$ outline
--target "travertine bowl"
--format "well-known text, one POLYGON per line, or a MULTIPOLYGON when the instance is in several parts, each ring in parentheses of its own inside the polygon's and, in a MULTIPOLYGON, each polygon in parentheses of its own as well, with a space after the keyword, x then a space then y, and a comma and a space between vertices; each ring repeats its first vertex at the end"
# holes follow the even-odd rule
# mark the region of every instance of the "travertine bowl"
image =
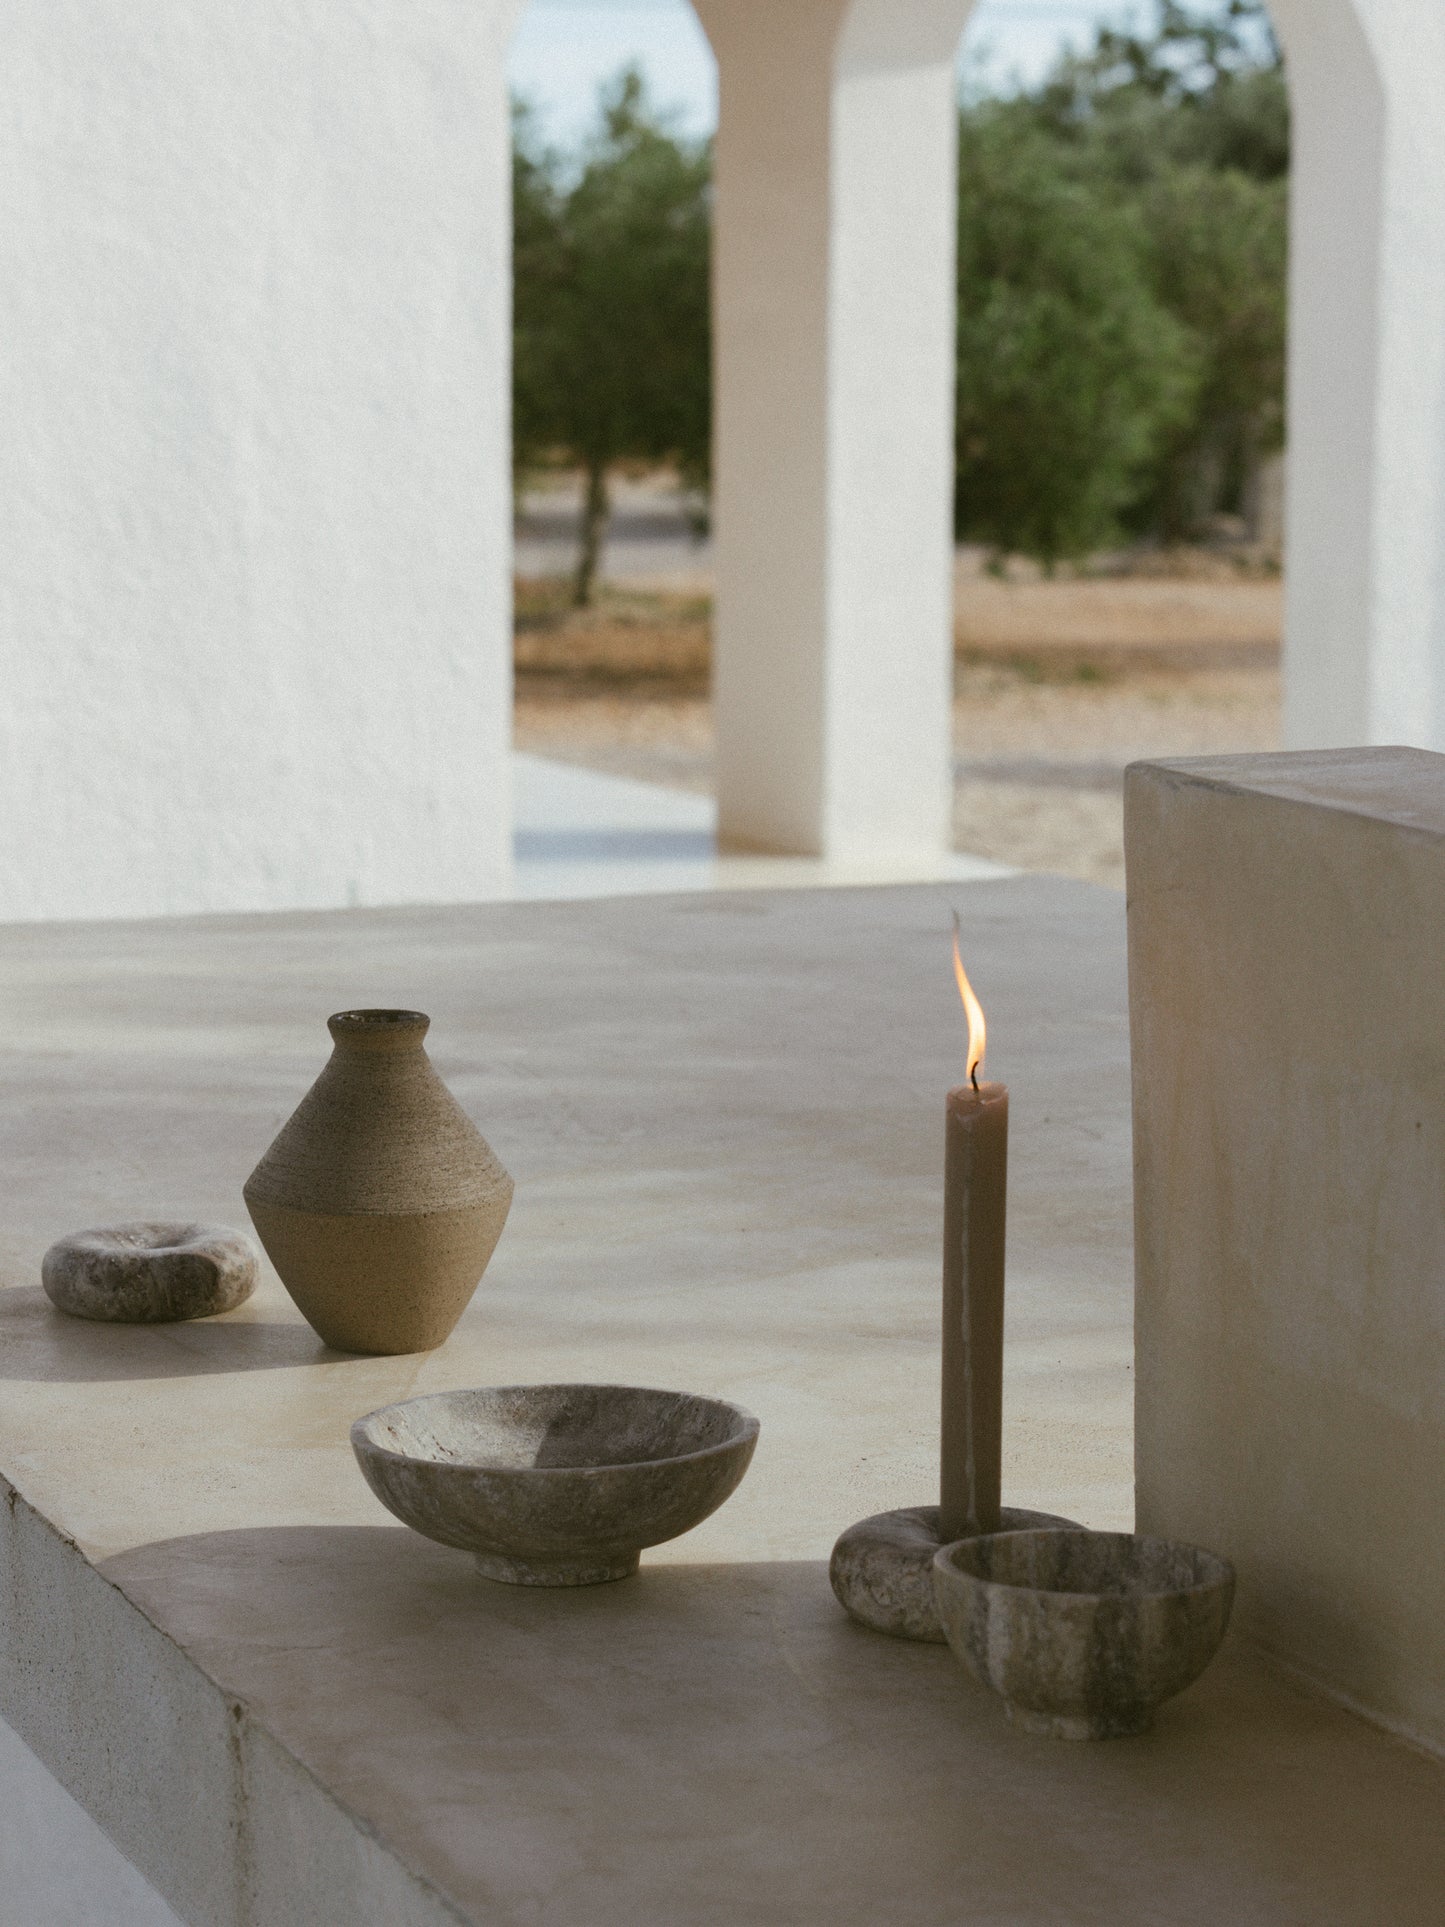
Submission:
POLYGON ((585 1585, 624 1578, 636 1570, 641 1549, 681 1536, 717 1509, 737 1488, 751 1460, 760 1425, 737 1405, 687 1394, 616 1386, 564 1384, 474 1389, 424 1396, 382 1408, 354 1422, 350 1436, 362 1472, 382 1503, 409 1526, 431 1539, 472 1552, 483 1576, 510 1583, 546 1586, 585 1585))
POLYGON ((1235 1585, 1230 1563, 1196 1546, 1134 1535, 1069 1531, 1036 1531, 974 1538, 941 1549, 933 1563, 937 1605, 950 1646, 975 1675, 1004 1699, 1011 1720, 1030 1731, 1057 1738, 1096 1739, 1138 1734, 1151 1726, 1156 1707, 1194 1682, 1215 1654, 1227 1627, 1235 1585))

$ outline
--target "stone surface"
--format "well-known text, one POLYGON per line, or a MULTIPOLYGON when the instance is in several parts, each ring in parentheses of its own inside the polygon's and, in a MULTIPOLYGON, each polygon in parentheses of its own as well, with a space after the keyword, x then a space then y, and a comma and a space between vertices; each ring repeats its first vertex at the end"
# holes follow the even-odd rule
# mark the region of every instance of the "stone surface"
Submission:
POLYGON ((674 1539, 701 1523, 735 1492, 753 1456, 759 1427, 752 1415, 726 1402, 640 1388, 576 1384, 477 1389, 431 1395, 382 1408, 352 1426, 351 1443, 367 1483, 391 1512, 424 1536, 474 1553, 480 1573, 497 1581, 540 1586, 587 1585, 626 1578, 637 1570, 640 1550, 674 1539))
MULTIPOLYGON (((938 1506, 899 1509, 874 1515, 848 1528, 835 1543, 829 1565, 829 1579, 836 1598, 852 1618, 871 1629, 901 1638, 943 1645, 947 1639, 934 1596, 933 1565, 941 1544, 938 1506)), ((1001 1509, 1002 1531, 1016 1531, 1075 1524, 1051 1514, 1006 1507, 1001 1509)))
POLYGON ((1201 760, 1132 769, 1126 802, 1136 1173, 1137 1486, 1140 1530, 1214 1546, 1239 1569, 1241 1629, 1342 1696, 1435 1748, 1445 1748, 1445 1408, 1445 1296, 1440 1279, 1445 1227, 1445 757, 1402 748, 1201 760))
POLYGON ((75 1232, 55 1242, 45 1253, 40 1271, 45 1292, 59 1310, 77 1318, 126 1323, 158 1323, 191 1320, 232 1311, 252 1295, 257 1277, 257 1252, 246 1234, 222 1226, 170 1221, 144 1221, 75 1232))
POLYGON ((963 1050, 947 945, 956 903, 1013 1116, 1004 1481, 1010 1499, 1108 1528, 1132 1522, 1130 1180, 1122 899, 1088 887, 1034 878, 1001 884, 0 930, 0 1151, 7 1177, 0 1217, 0 1710, 186 1919, 207 1926, 485 1927, 954 1926, 963 1896, 981 1921, 1437 1927, 1445 1861, 1440 1765, 1274 1675, 1233 1644, 1133 1747, 1049 1748, 1018 1734, 946 1649, 868 1635, 837 1608, 826 1567, 838 1527, 935 1486, 943 1099, 963 1050), (316 1010, 418 1002, 433 1012, 437 1068, 517 1177, 517 1203, 485 1285, 439 1352, 384 1359, 326 1353, 270 1271, 229 1319, 163 1327, 103 1327, 52 1315, 36 1270, 57 1226, 113 1221, 139 1170, 164 1170, 200 1216, 226 1220, 249 1168, 316 1071, 316 1010), (678 1386, 744 1403, 763 1424, 755 1462, 734 1499, 619 1585, 565 1590, 483 1585, 464 1558, 401 1527, 359 1478, 347 1433, 358 1414, 428 1390, 578 1379, 678 1386))
POLYGON ((430 1018, 406 1009, 359 1009, 334 1014, 328 1021, 334 1051, 315 1081, 247 1180, 242 1193, 268 1256, 308 1321, 329 1346, 374 1356, 433 1350, 450 1334, 491 1260, 513 1199, 512 1179, 433 1069, 423 1045, 430 1018))
POLYGON ((1152 1726, 1157 1707, 1192 1684, 1215 1656, 1228 1625, 1235 1579, 1229 1563, 1198 1547, 1133 1535, 1051 1530, 981 1536, 940 1550, 932 1566, 938 1609, 950 1647, 978 1679, 1003 1698, 1011 1721, 1033 1734, 1060 1739, 1100 1739, 1138 1735, 1152 1726))

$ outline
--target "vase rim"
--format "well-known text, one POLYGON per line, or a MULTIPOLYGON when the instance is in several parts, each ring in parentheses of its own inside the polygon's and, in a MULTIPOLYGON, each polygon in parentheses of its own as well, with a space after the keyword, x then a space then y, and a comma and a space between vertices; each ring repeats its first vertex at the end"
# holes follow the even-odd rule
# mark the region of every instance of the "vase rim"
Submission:
POLYGON ((419 1044, 430 1025, 430 1016, 417 1011, 402 1009, 362 1008, 340 1011, 327 1019, 328 1029, 335 1042, 386 1048, 403 1048, 419 1044))

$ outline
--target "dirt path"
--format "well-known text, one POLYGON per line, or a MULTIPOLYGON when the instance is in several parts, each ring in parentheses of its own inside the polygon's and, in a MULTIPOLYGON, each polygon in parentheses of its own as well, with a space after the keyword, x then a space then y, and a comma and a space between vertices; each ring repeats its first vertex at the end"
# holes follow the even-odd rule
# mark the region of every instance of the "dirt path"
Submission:
MULTIPOLYGON (((970 565, 961 570, 959 644, 953 724, 956 765, 954 824, 956 847, 1015 864, 1122 886, 1122 771, 1136 758, 1263 750, 1277 745, 1279 584, 1228 571, 1212 578, 997 582, 970 565)), ((525 586, 519 597, 517 746, 586 766, 705 793, 712 791, 713 734, 706 692, 708 623, 706 599, 630 586, 610 592, 597 612, 571 617, 552 588, 525 586)))

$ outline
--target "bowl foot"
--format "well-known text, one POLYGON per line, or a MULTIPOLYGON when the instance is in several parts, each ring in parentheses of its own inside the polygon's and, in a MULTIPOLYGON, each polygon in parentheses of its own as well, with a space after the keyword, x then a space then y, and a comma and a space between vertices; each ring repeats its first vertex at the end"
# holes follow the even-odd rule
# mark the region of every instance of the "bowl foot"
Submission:
POLYGON ((1154 1723, 1154 1708, 1132 1709, 1126 1712, 1083 1716, 1055 1715, 1020 1707, 1005 1701, 1006 1712, 1011 1723, 1023 1731, 1036 1736, 1062 1740, 1085 1741, 1135 1736, 1150 1730, 1154 1723))
MULTIPOLYGON (((857 1523, 842 1534, 833 1548, 829 1576, 835 1596, 851 1617, 868 1628, 900 1638, 940 1644, 947 1640, 935 1603, 932 1566, 941 1544, 938 1507, 927 1506, 883 1512, 857 1523)), ((1001 1513, 1002 1530, 1015 1531, 1073 1526, 1073 1522, 1048 1514, 1007 1507, 1001 1513)))
POLYGON ((474 1554, 477 1571, 484 1577, 498 1583, 545 1587, 571 1587, 603 1584, 627 1578, 638 1570, 640 1553, 634 1552, 621 1558, 608 1561, 574 1559, 517 1559, 491 1554, 474 1554))

